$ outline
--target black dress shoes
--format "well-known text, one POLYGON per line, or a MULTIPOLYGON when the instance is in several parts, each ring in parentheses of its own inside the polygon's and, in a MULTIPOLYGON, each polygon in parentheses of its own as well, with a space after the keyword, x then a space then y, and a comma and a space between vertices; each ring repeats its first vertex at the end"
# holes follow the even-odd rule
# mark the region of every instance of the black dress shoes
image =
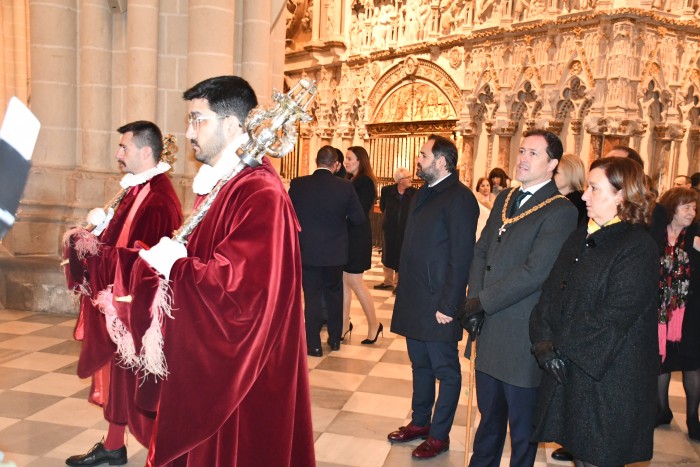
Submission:
POLYGON ((340 349, 340 341, 333 342, 330 340, 327 341, 327 342, 330 347, 331 350, 334 351, 339 351, 340 349))
POLYGON ((669 408, 664 409, 657 409, 657 412, 655 424, 656 427, 663 425, 667 425, 670 424, 673 418, 673 414, 669 408))
POLYGON ((123 465, 127 463, 127 451, 125 446, 115 450, 111 450, 105 449, 103 442, 99 442, 85 454, 72 456, 66 459, 65 463, 70 466, 95 466, 107 463, 110 465, 123 465))
POLYGON ((566 449, 562 447, 557 449, 553 451, 551 455, 552 459, 554 459, 560 461, 572 461, 573 457, 566 449))
POLYGON ((314 349, 308 348, 307 351, 307 355, 309 356, 318 357, 322 357, 323 355, 322 349, 318 348, 314 349))

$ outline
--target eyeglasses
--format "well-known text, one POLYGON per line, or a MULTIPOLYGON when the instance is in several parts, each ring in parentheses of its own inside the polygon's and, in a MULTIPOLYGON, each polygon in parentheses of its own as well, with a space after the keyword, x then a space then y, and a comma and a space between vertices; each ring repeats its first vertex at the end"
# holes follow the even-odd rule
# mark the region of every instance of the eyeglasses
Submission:
POLYGON ((188 118, 189 125, 191 125, 195 131, 198 131, 202 121, 224 119, 228 117, 228 115, 222 116, 199 116, 189 115, 188 118))

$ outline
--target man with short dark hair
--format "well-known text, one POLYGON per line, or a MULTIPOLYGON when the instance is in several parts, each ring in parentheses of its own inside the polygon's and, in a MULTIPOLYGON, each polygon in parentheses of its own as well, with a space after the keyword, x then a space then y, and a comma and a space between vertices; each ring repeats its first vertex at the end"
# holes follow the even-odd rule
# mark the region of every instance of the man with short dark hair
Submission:
POLYGON ((405 337, 413 374, 412 414, 410 423, 389 434, 388 438, 391 443, 407 442, 419 438, 428 438, 413 451, 412 456, 419 459, 431 459, 449 449, 449 437, 461 389, 461 374, 457 345, 462 336, 458 315, 465 292, 474 246, 479 208, 474 194, 459 181, 455 169, 457 161, 457 150, 452 140, 432 134, 422 147, 417 159, 417 176, 427 182, 414 196, 411 202, 400 256, 399 271, 401 279, 398 285, 392 320, 391 331, 405 337), (440 380, 439 395, 435 400, 435 384, 440 380))
POLYGON ((699 192, 700 192, 700 172, 695 172, 697 173, 694 173, 690 176, 691 188, 699 192))
POLYGON ((165 173, 171 166, 160 160, 163 152, 163 142, 160 129, 150 121, 134 121, 117 129, 121 135, 115 157, 124 175, 120 184, 126 192, 117 207, 106 210, 97 207, 88 214, 87 221, 95 227, 89 237, 97 246, 99 236, 99 253, 82 260, 78 258, 74 241, 67 250, 69 275, 74 275, 74 282, 83 282, 83 276, 90 279, 89 296, 81 297, 81 307, 75 335, 82 343, 77 372, 81 378, 94 377, 89 400, 103 407, 104 417, 109 423, 106 439, 96 444, 87 454, 72 456, 65 463, 72 466, 91 466, 108 462, 115 465, 128 462, 124 438, 126 425, 139 442, 147 446, 150 442, 155 412, 157 388, 153 380, 141 381, 135 373, 121 365, 104 316, 93 302, 103 290, 113 283, 116 266, 111 253, 115 247, 134 247, 138 241, 153 245, 161 236, 170 234, 182 221, 181 206, 170 180, 165 173), (144 409, 137 407, 135 400, 137 392, 149 395, 150 407, 144 409))
POLYGON ((477 350, 475 380, 477 398, 481 419, 473 444, 474 450, 470 463, 472 467, 500 465, 507 428, 510 424, 511 450, 510 466, 533 466, 538 444, 529 442, 534 429, 533 419, 537 393, 542 374, 537 361, 530 352, 529 317, 540 296, 542 285, 547 277, 563 243, 577 225, 578 211, 558 190, 552 178, 563 152, 562 143, 555 134, 542 130, 535 130, 524 134, 518 152, 515 177, 521 184, 520 188, 506 189, 496 197, 491 214, 476 246, 470 273, 469 290, 462 321, 472 340, 476 338, 477 350))
POLYGON ((343 267, 348 261, 348 235, 347 222, 357 225, 365 223, 365 216, 358 197, 350 181, 334 176, 339 164, 337 150, 327 144, 319 149, 316 159, 317 168, 313 174, 292 179, 290 184, 289 195, 297 215, 301 228, 299 235, 302 265, 302 282, 304 293, 305 306, 304 310, 307 346, 307 355, 321 358, 323 354, 321 346, 320 331, 324 305, 327 312, 328 342, 331 350, 339 350, 340 346, 343 322, 343 286, 342 281, 343 267))

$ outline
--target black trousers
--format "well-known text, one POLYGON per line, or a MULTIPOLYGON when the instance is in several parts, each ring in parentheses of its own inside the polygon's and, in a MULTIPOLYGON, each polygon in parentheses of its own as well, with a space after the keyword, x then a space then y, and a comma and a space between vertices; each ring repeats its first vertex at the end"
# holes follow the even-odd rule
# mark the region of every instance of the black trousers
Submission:
POLYGON ((327 315, 327 326, 330 342, 340 342, 343 320, 343 266, 304 266, 302 268, 302 282, 305 304, 305 320, 307 347, 311 349, 321 349, 320 330, 325 308, 327 315))

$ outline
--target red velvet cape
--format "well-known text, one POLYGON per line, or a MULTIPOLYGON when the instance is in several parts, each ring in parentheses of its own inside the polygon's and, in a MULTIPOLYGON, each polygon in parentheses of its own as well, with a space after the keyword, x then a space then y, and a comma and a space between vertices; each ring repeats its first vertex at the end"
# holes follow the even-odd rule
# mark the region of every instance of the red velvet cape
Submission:
MULTIPOLYGON (((104 315, 91 303, 98 293, 114 282, 116 251, 113 247, 120 235, 137 195, 133 187, 124 197, 117 209, 112 220, 100 237, 101 246, 99 255, 87 258, 86 263, 90 281, 91 297, 82 297, 80 315, 76 329, 76 334, 82 332, 82 343, 77 372, 79 377, 84 378, 89 377, 105 365, 111 362, 109 399, 104 408, 106 420, 118 424, 128 424, 135 437, 143 444, 149 444, 152 422, 149 416, 144 417, 143 411, 134 404, 134 394, 139 385, 137 377, 132 371, 120 367, 117 362, 116 347, 107 333, 104 315)), ((132 220, 127 242, 127 246, 132 247, 137 240, 153 245, 164 236, 168 236, 182 224, 181 204, 167 175, 159 173, 140 187, 150 184, 150 191, 144 199, 132 220)), ((139 389, 145 393, 156 394, 156 389, 147 385, 139 389)))
POLYGON ((170 375, 161 384, 161 398, 149 460, 155 465, 199 466, 288 466, 309 467, 315 465, 301 293, 301 266, 298 239, 299 226, 289 198, 268 160, 260 168, 247 168, 224 186, 207 214, 191 236, 187 245, 188 257, 176 261, 170 274, 173 297, 173 319, 165 318, 164 347, 170 375))

